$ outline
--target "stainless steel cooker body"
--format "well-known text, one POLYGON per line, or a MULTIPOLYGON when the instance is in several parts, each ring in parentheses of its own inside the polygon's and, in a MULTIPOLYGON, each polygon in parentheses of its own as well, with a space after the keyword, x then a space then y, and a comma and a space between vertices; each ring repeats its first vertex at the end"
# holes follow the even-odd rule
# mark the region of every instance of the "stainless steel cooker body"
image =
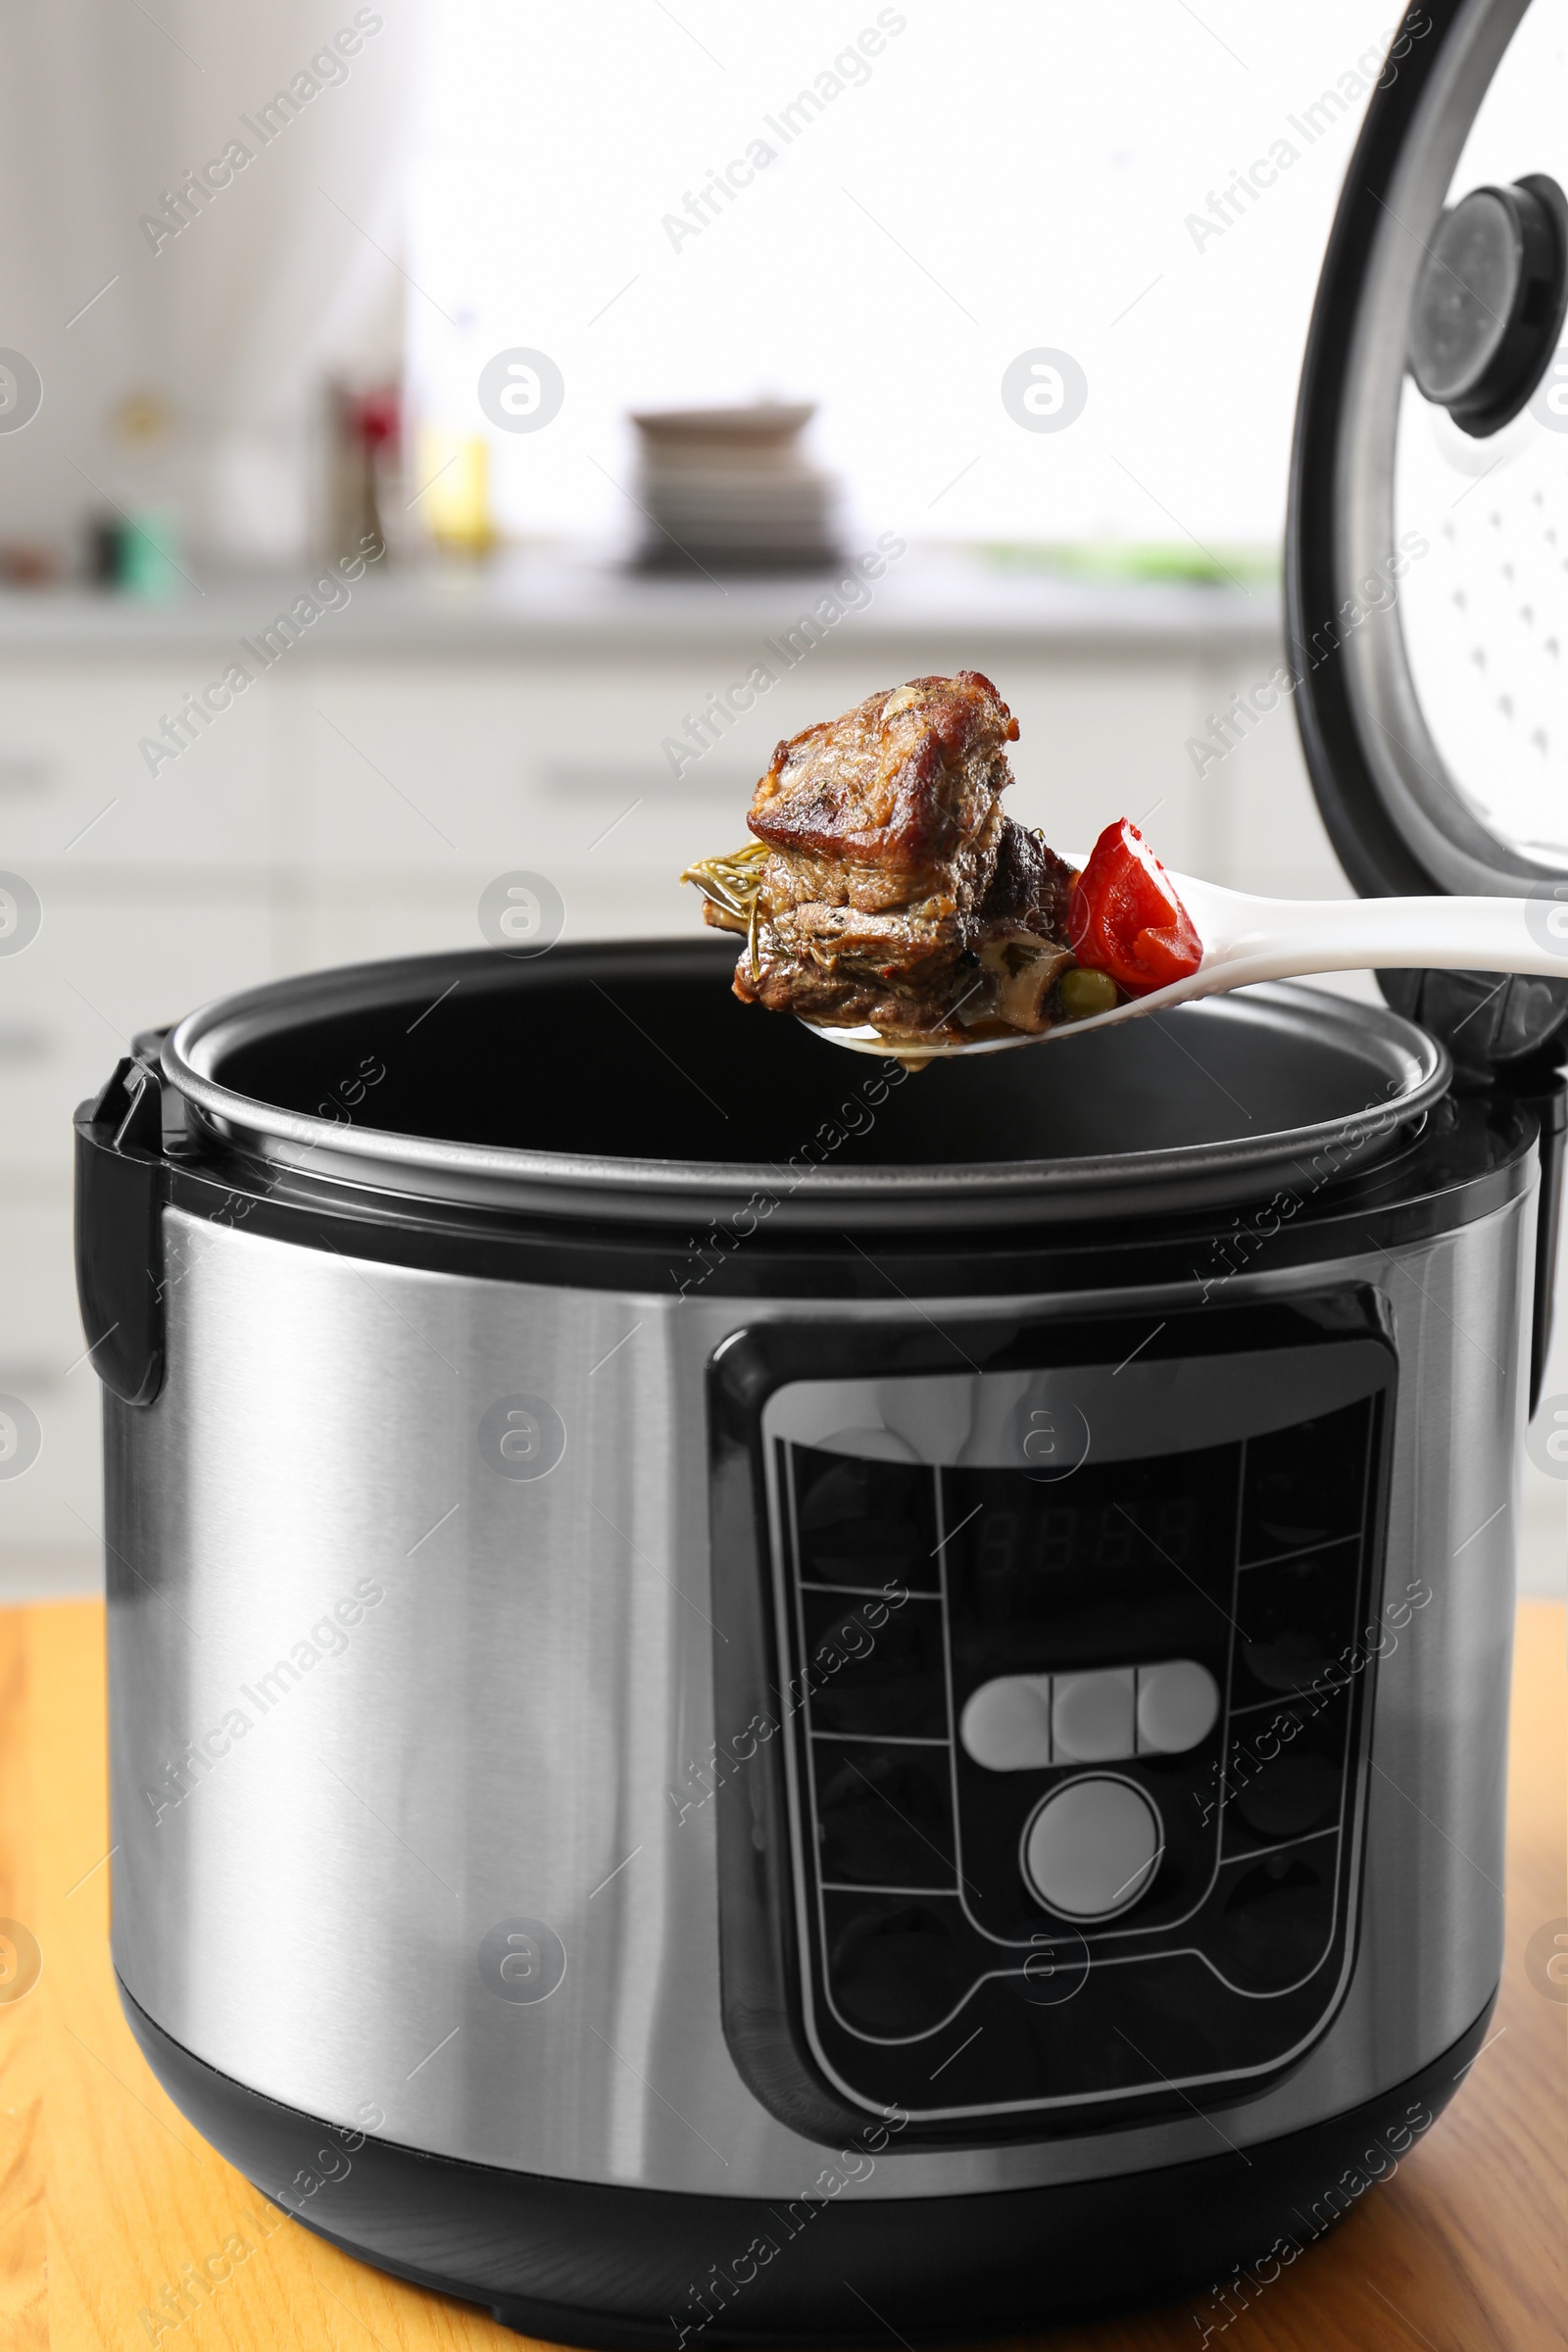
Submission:
POLYGON ((77 1118, 79 1293, 105 1403, 114 1956, 130 2024, 172 2096, 266 2193, 347 2248, 557 2338, 612 2345, 854 2340, 863 2299, 909 2342, 1201 2285, 1308 2221, 1309 2236, 1438 2114, 1482 2034, 1497 1981, 1515 1463, 1540 1269, 1536 1115, 1508 1087, 1453 1096, 1445 1052, 1395 1014, 1296 988, 1261 990, 1058 1048, 925 1077, 843 1070, 814 1041, 737 1005, 711 947, 654 944, 419 959, 254 992, 141 1045, 77 1118), (492 1084, 519 1035, 531 1041, 526 1086, 492 1084))
MULTIPOLYGON (((930 2197, 1164 2168, 1298 2131, 1406 2080, 1455 2042, 1490 2002, 1499 1973, 1504 1745, 1525 1298, 1533 1267, 1533 1173, 1524 1152, 1506 1200, 1405 1245, 1363 1214, 1306 1262, 1203 1259, 1193 1277, 1004 1295, 902 1294, 892 1267, 860 1296, 718 1296, 480 1278, 286 1239, 169 1206, 161 1212, 168 1373, 150 1406, 106 1398, 115 1965, 139 2011, 211 2069, 306 2115, 439 2155, 573 2180, 789 2200, 812 2189, 827 2140, 848 2148, 883 2107, 944 2111, 935 2052, 905 2034, 894 2099, 845 2091, 843 2120, 794 2122, 724 2032, 717 1830, 768 1759, 714 1698, 739 1630, 717 1598, 710 1438, 715 1359, 798 1328, 823 1380, 840 1373, 858 1331, 926 1362, 943 1437, 1006 1376, 978 1370, 990 1335, 1106 1322, 1128 1341, 1195 1317, 1355 1297, 1387 1350, 1386 1510, 1348 1668, 1366 1706, 1345 1820, 1348 1931, 1301 2046, 1256 2081, 1211 2082, 1157 2114, 1106 2117, 1092 2094, 966 2126, 912 2130, 864 2171, 863 2199, 930 2197)), ((1087 1397, 1091 1462, 1191 1450, 1206 1387, 1233 1436, 1279 1423, 1278 1392, 1226 1375, 1248 1356, 1079 1365, 1071 1343, 1045 1350, 1061 1426, 1087 1397)), ((1117 1926, 1038 1908, 1069 2022, 1079 1940, 1090 1980, 1114 1961, 1117 1926)), ((1278 1711, 1256 1706, 1222 1728, 1234 1782, 1278 1711)), ((1127 1627, 1127 1667, 1160 1636, 1127 1627)), ((901 1425, 895 1383, 882 1383, 883 1424, 901 1425)))

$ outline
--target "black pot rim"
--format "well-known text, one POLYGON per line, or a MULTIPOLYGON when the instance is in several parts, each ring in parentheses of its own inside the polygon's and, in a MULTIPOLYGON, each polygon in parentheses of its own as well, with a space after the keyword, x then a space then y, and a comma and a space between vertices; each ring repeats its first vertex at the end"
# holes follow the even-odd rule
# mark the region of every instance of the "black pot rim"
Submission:
MULTIPOLYGON (((341 1123, 256 1101, 212 1074, 226 1054, 308 1019, 441 993, 461 980, 515 986, 518 960, 502 952, 460 951, 344 967, 272 982, 215 1001, 186 1016, 162 1043, 163 1075, 190 1106, 195 1125, 246 1159, 377 1191, 549 1214, 648 1218, 711 1211, 762 1197, 785 1223, 812 1226, 870 1208, 890 1222, 927 1220, 946 1209, 1069 1222, 1194 1207, 1267 1192, 1280 1172, 1330 1152, 1339 1171, 1362 1164, 1421 1119, 1447 1089, 1452 1067, 1444 1046, 1394 1011, 1295 983, 1269 983, 1181 1010, 1178 1019, 1263 1022, 1286 1041, 1302 1034, 1337 1039, 1368 1071, 1368 1100, 1362 1107, 1315 1123, 1190 1146, 1076 1157, 905 1166, 870 1163, 787 1169, 761 1160, 715 1162, 607 1156, 466 1144, 341 1123)), ((555 949, 549 964, 589 974, 645 956, 710 968, 712 949, 703 941, 656 940, 555 949)))

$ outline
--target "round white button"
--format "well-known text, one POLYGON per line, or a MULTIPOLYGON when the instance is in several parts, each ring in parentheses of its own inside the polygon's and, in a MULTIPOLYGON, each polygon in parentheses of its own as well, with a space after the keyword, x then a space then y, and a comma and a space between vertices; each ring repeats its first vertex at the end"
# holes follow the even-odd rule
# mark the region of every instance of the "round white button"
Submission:
POLYGON ((1140 1747, 1146 1751, 1181 1753, 1195 1746, 1206 1737, 1218 1714, 1219 1692, 1213 1676, 1197 1661, 1180 1659, 1139 1669, 1137 1714, 1140 1747))
POLYGON ((1050 1909, 1072 1919, 1104 1918, 1127 1908, 1141 1895, 1152 1876, 1161 1846, 1161 1828, 1153 1804, 1132 1784, 1106 1776, 1085 1775, 1063 1785, 1042 1804, 1026 1832, 1023 1847, 1024 1875, 1033 1891, 1050 1909))

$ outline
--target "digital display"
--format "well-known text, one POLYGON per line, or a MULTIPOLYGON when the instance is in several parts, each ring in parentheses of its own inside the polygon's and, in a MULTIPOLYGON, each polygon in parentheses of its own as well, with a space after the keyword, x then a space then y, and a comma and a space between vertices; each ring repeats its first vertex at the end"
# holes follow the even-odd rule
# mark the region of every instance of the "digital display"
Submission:
POLYGON ((1145 1526, 1120 1502, 1002 1505, 987 1511, 982 1537, 976 1547, 974 1572, 977 1588, 983 1590, 1003 1580, 1083 1568, 1119 1569, 1129 1566, 1141 1540, 1180 1565, 1190 1557, 1199 1511, 1194 1498, 1164 1495, 1143 1514, 1145 1526))
POLYGON ((1200 1654, 1223 1644, 1235 1567, 1241 1448, 1233 1446, 1151 1461, 1087 1464, 1060 1481, 1046 1482, 1017 1470, 949 1470, 941 1474, 946 1564, 955 1655, 964 1670, 981 1674, 1005 1657, 1015 1673, 1103 1653, 1105 1642, 1124 1642, 1127 1609, 1148 1610, 1157 1639, 1174 1640, 1177 1627, 1192 1627, 1192 1644, 1177 1654, 1200 1654))

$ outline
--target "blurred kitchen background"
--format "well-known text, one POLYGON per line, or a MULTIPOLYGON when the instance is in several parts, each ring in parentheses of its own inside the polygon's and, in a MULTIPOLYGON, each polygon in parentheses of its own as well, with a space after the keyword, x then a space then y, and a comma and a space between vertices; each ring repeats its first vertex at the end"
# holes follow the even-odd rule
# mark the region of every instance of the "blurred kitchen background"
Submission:
MULTIPOLYGON (((567 937, 679 930, 698 919, 679 867, 743 839, 746 800, 776 740, 902 677, 975 665, 992 674, 1021 720, 1014 811, 1071 848, 1127 812, 1172 864, 1265 892, 1336 896, 1346 888, 1313 808, 1288 701, 1245 729, 1223 715, 1282 660, 1280 552, 1296 376, 1323 244, 1364 102, 1392 32, 1388 0, 1268 11, 1239 0, 1128 0, 1110 16, 1054 1, 807 0, 770 12, 727 0, 608 0, 590 12, 510 0, 56 1, 47 11, 7 7, 0 171, 9 237, 0 324, 0 1389, 36 1414, 43 1447, 24 1476, 0 1475, 0 1595, 85 1590, 98 1580, 97 1390, 75 1318, 71 1250, 71 1114, 138 1031, 232 988, 316 965, 479 942, 478 900, 498 873, 542 870, 564 899, 567 937)), ((1527 1466, 1526 1579, 1538 1592, 1563 1588, 1566 1491, 1527 1466)), ((1546 1385, 1568 1390, 1568 1332, 1546 1385)))

